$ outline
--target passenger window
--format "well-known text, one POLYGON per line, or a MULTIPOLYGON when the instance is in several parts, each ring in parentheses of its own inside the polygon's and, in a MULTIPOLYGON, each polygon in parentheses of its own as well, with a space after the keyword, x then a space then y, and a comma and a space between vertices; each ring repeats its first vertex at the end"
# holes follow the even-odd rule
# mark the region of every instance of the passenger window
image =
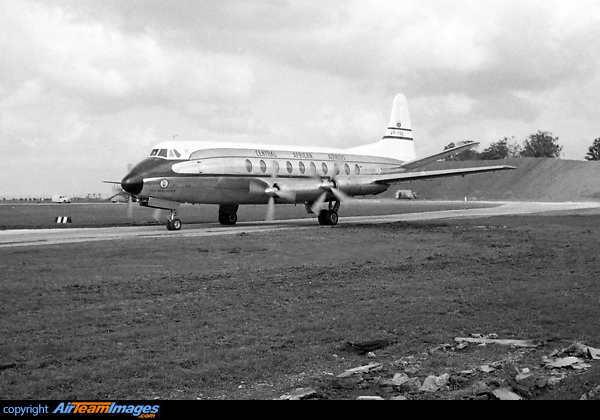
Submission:
POLYGON ((293 170, 293 167, 290 161, 288 161, 287 160, 286 165, 287 172, 291 174, 293 170))
POLYGON ((245 164, 247 172, 252 172, 253 166, 251 161, 247 159, 245 162, 245 164))
POLYGON ((266 163, 262 160, 260 160, 260 166, 261 170, 264 174, 265 171, 266 173, 267 167, 266 163))
POLYGON ((310 169, 312 174, 316 174, 317 171, 316 166, 313 161, 312 163, 311 161, 310 165, 310 169))
POLYGON ((326 163, 322 163, 322 170, 323 174, 327 174, 328 172, 328 165, 327 167, 326 163))
POLYGON ((355 173, 356 175, 360 175, 360 168, 358 164, 355 164, 355 173))
POLYGON ((335 175, 339 174, 340 170, 339 172, 339 165, 336 163, 334 163, 334 174, 337 174, 335 175))
POLYGON ((273 165, 274 173, 279 173, 280 167, 278 162, 277 161, 273 161, 273 165))
POLYGON ((301 174, 304 174, 305 173, 305 169, 306 169, 304 164, 302 163, 304 162, 299 162, 299 169, 301 174))
POLYGON ((350 168, 348 164, 345 164, 345 171, 346 175, 349 175, 350 173, 350 168))

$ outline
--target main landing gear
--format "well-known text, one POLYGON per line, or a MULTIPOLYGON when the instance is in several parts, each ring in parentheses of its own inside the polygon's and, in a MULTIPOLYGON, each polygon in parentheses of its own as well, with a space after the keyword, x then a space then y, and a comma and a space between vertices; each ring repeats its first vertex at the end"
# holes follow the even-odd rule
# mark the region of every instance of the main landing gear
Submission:
POLYGON ((221 213, 218 215, 218 219, 221 225, 235 225, 237 221, 237 214, 235 213, 221 213))
POLYGON ((340 206, 340 202, 336 201, 334 205, 332 202, 329 202, 329 209, 321 209, 318 215, 318 220, 321 225, 336 225, 338 222, 338 211, 340 206))
POLYGON ((182 223, 180 219, 176 218, 176 210, 170 210, 170 213, 165 223, 168 230, 173 230, 177 231, 181 229, 182 225, 182 223))
POLYGON ((218 219, 221 225, 235 225, 237 222, 237 211, 240 205, 219 205, 219 212, 218 219))

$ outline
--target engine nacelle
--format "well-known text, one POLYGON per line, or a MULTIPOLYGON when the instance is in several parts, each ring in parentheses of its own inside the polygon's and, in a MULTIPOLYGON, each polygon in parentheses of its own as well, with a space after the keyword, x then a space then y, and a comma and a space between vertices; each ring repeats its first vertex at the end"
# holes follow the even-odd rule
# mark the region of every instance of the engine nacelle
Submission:
POLYGON ((369 184, 361 184, 359 179, 347 178, 342 178, 335 181, 338 189, 350 196, 367 195, 374 195, 379 194, 385 191, 389 188, 389 185, 381 184, 367 183, 369 184))

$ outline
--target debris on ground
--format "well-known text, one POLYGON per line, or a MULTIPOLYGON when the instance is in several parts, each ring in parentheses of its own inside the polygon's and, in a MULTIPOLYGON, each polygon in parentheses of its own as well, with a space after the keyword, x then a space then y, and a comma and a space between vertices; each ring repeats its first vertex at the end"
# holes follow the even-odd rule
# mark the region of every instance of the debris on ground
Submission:
POLYGON ((463 342, 483 344, 493 344, 506 345, 516 347, 534 348, 538 346, 530 340, 502 339, 494 338, 490 338, 488 335, 487 337, 456 337, 455 340, 460 343, 463 342))
POLYGON ((426 392, 435 392, 441 389, 445 389, 450 375, 446 373, 440 376, 435 376, 431 375, 426 378, 423 383, 419 390, 426 392))
POLYGON ((348 370, 337 376, 337 378, 344 378, 349 377, 353 375, 377 371, 382 369, 382 364, 380 363, 373 363, 371 364, 354 368, 348 370))
POLYGON ((389 340, 385 339, 381 339, 379 340, 375 340, 359 342, 352 342, 348 341, 344 344, 340 350, 353 353, 360 355, 371 353, 376 350, 378 350, 388 346, 393 343, 389 340))
POLYGON ((581 396, 580 400, 598 399, 597 397, 600 396, 600 385, 598 386, 586 393, 581 396))
POLYGON ((392 379, 382 379, 379 381, 379 385, 382 386, 392 386, 399 387, 410 380, 409 376, 405 373, 395 373, 392 379))
POLYGON ((297 388, 297 389, 288 394, 283 395, 278 399, 283 400, 300 400, 307 399, 312 397, 316 397, 317 391, 312 388, 297 388))
POLYGON ((566 348, 556 353, 556 356, 568 355, 582 357, 586 358, 588 357, 594 360, 600 360, 600 350, 586 345, 580 342, 575 342, 566 348))
MULTIPOLYGON (((493 334, 472 336, 467 338, 457 338, 458 345, 441 344, 417 355, 404 356, 392 362, 387 366, 382 363, 372 363, 347 370, 336 376, 330 373, 330 379, 324 379, 321 387, 297 389, 289 394, 284 395, 279 399, 303 399, 336 398, 341 395, 362 400, 402 400, 439 398, 450 399, 489 400, 525 400, 535 398, 547 389, 551 388, 567 378, 590 367, 594 360, 600 359, 600 350, 576 341, 562 349, 556 349, 538 359, 539 347, 544 343, 536 344, 530 340, 504 340, 493 334), (465 348, 469 343, 487 344, 491 343, 519 347, 503 359, 441 373, 433 371, 428 361, 434 353, 441 351, 447 352, 465 348)), ((600 385, 581 396, 581 399, 600 399, 600 385)))
POLYGON ((500 400, 520 400, 524 399, 522 397, 511 390, 507 388, 498 388, 494 390, 493 389, 492 394, 493 396, 500 400))
POLYGON ((542 357, 542 362, 546 367, 551 369, 564 368, 569 368, 577 370, 584 370, 590 368, 591 364, 587 363, 585 359, 598 360, 600 359, 600 350, 586 345, 580 342, 576 342, 561 350, 556 350, 549 355, 542 357))
POLYGON ((586 369, 592 366, 586 363, 582 359, 572 356, 568 356, 570 357, 558 358, 553 360, 547 357, 543 357, 542 360, 547 368, 563 368, 582 369, 586 369))

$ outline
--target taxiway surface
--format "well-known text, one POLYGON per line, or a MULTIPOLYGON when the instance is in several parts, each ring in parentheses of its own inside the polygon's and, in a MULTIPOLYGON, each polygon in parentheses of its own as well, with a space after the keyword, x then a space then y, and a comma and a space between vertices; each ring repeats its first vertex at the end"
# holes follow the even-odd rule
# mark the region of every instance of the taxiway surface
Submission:
MULTIPOLYGON (((240 222, 234 226, 222 226, 217 223, 185 225, 181 231, 169 231, 161 226, 136 226, 97 228, 45 229, 28 229, 8 230, 0 232, 0 247, 56 245, 60 244, 97 241, 151 238, 157 238, 169 236, 188 237, 205 237, 219 235, 235 235, 243 233, 289 230, 327 228, 319 225, 316 219, 308 218, 283 220, 268 222, 240 222)), ((559 211, 580 210, 600 207, 600 203, 594 202, 493 202, 500 205, 495 207, 382 215, 340 217, 340 224, 346 225, 353 224, 368 224, 387 223, 403 221, 420 221, 444 219, 489 217, 503 215, 533 214, 559 211)))

